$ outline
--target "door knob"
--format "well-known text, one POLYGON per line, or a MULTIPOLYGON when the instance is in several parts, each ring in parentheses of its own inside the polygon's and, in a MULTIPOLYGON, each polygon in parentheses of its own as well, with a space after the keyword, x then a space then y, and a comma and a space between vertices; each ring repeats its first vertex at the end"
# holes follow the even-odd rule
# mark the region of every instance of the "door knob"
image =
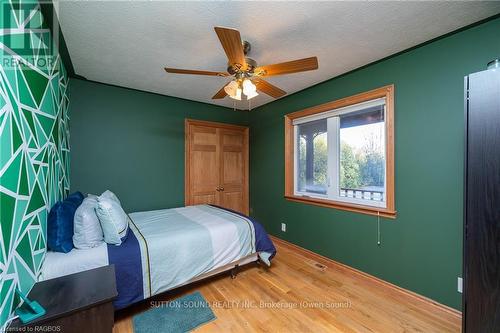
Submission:
POLYGON ((224 191, 224 187, 220 187, 220 191, 224 191))

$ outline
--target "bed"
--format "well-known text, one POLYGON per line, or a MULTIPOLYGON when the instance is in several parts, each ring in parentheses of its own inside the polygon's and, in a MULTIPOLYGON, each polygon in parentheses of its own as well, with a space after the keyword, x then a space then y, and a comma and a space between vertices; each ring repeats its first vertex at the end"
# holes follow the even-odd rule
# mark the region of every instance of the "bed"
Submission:
POLYGON ((119 246, 104 243, 97 247, 85 250, 74 249, 68 253, 48 252, 42 268, 40 280, 49 279, 111 264, 115 265, 118 296, 114 303, 115 309, 121 309, 135 303, 161 293, 258 260, 268 265, 276 252, 274 245, 261 225, 252 219, 236 212, 212 205, 198 205, 178 208, 133 213, 129 214, 129 230, 126 240, 119 246))

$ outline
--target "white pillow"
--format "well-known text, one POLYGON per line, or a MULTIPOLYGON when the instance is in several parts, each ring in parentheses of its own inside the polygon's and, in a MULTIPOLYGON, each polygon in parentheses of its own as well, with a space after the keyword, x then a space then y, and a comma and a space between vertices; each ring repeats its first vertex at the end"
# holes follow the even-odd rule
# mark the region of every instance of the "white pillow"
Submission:
POLYGON ((120 245, 122 241, 127 236, 128 226, 128 217, 119 203, 111 199, 100 196, 97 201, 96 213, 99 219, 104 235, 104 239, 106 243, 111 244, 120 245))
POLYGON ((109 190, 105 190, 107 191, 103 192, 99 198, 105 198, 110 199, 114 201, 120 205, 121 205, 121 203, 117 196, 111 191, 109 190))
POLYGON ((103 231, 99 220, 94 209, 97 207, 97 199, 88 196, 77 209, 74 218, 74 228, 73 243, 75 248, 80 249, 87 249, 96 247, 103 243, 103 231))

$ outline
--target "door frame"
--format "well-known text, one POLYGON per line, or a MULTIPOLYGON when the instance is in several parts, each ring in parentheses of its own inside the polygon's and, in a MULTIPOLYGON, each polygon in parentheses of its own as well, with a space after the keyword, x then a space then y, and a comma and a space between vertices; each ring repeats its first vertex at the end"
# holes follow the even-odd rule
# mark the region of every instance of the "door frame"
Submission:
POLYGON ((191 185, 190 174, 190 148, 191 126, 199 126, 219 128, 242 131, 244 135, 243 154, 244 171, 243 190, 243 205, 244 203, 243 212, 247 215, 249 215, 249 127, 224 123, 206 121, 187 118, 185 120, 185 165, 184 169, 185 177, 185 206, 191 205, 189 199, 191 195, 190 190, 191 185))

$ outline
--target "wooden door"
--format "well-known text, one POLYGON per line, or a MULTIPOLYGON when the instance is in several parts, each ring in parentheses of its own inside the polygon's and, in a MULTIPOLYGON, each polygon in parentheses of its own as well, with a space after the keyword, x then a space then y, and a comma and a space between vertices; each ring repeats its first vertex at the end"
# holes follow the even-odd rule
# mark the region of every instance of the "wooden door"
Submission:
POLYGON ((226 208, 241 212, 247 213, 248 209, 248 201, 246 198, 246 160, 245 156, 248 145, 246 131, 224 129, 219 129, 220 151, 220 180, 221 186, 220 191, 220 205, 226 208))
POLYGON ((218 189, 220 183, 219 176, 220 161, 219 142, 217 129, 213 127, 199 126, 193 124, 189 128, 189 155, 186 159, 186 173, 190 183, 189 190, 186 187, 186 194, 189 192, 189 200, 186 195, 186 205, 209 204, 219 204, 217 188, 218 189))
POLYGON ((186 164, 185 205, 214 204, 243 213, 248 215, 248 128, 244 127, 225 124, 191 120, 187 119, 185 128, 186 134, 186 164))

